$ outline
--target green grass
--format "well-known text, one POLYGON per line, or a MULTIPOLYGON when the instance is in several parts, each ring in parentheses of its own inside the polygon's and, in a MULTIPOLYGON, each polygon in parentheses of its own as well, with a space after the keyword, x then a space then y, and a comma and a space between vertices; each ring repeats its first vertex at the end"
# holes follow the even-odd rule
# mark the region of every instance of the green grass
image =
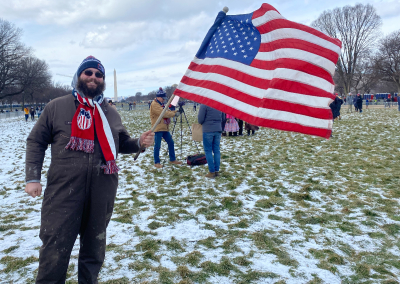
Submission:
MULTIPOLYGON (((118 191, 113 214, 107 234, 106 260, 100 274, 99 283, 232 283, 328 283, 327 275, 342 283, 398 283, 400 270, 400 145, 400 112, 380 109, 346 115, 343 109, 343 119, 334 123, 334 137, 328 140, 269 129, 260 129, 254 137, 223 137, 221 141, 221 175, 213 181, 203 178, 208 171, 207 166, 189 167, 185 165, 178 167, 167 164, 161 171, 153 167, 152 146, 134 162, 133 155, 120 155, 117 162, 121 168, 118 191)), ((0 282, 7 281, 9 275, 18 275, 22 282, 33 283, 37 261, 36 256, 19 257, 25 247, 20 244, 28 241, 23 235, 38 238, 38 224, 31 225, 32 218, 40 215, 41 199, 16 198, 16 204, 10 197, 21 191, 21 173, 18 165, 13 165, 13 170, 1 172, 14 184, 0 184, 0 194, 4 205, 0 217, 0 244, 8 243, 0 247, 0 282)), ((147 109, 134 112, 120 112, 129 133, 136 136, 151 127, 147 109)), ((183 130, 182 156, 180 152, 180 128, 174 136, 177 159, 182 161, 188 155, 198 151, 187 129, 183 130)), ((68 283, 77 283, 77 250, 74 250, 68 270, 68 283)), ((196 114, 187 109, 189 124, 196 122, 196 114)), ((166 144, 162 142, 161 161, 165 158, 166 144)), ((23 156, 21 151, 14 156, 23 156)), ((198 149, 203 152, 201 142, 198 149)))

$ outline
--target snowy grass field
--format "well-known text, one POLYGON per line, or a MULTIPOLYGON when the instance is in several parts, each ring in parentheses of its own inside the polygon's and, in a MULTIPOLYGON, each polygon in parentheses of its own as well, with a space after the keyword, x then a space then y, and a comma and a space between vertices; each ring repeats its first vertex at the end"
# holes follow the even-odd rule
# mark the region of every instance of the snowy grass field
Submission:
MULTIPOLYGON (((207 166, 173 166, 166 163, 161 171, 153 167, 152 146, 134 162, 133 155, 120 155, 117 162, 121 169, 119 186, 113 217, 108 228, 106 259, 99 276, 100 283, 277 283, 382 283, 389 284, 400 283, 400 113, 395 109, 373 109, 358 113, 347 114, 344 106, 342 120, 334 123, 334 137, 329 140, 268 129, 260 129, 255 136, 223 137, 221 144, 221 176, 213 180, 206 180, 207 166)), ((39 232, 42 197, 33 199, 24 192, 25 140, 34 123, 13 118, 1 121, 0 130, 0 283, 33 283, 37 272, 40 245, 39 232)), ((134 111, 121 111, 122 118, 129 132, 135 137, 151 127, 147 108, 134 111)), ((185 121, 183 132, 182 155, 180 149, 180 123, 174 135, 176 153, 179 160, 197 151, 185 121)), ((77 283, 77 259, 79 247, 77 240, 73 250, 68 271, 68 283, 77 283)), ((45 184, 50 158, 47 152, 41 183, 45 184)), ((185 112, 191 125, 196 119, 196 115, 188 105, 185 112)), ((166 149, 166 143, 162 142, 162 160, 166 149)))

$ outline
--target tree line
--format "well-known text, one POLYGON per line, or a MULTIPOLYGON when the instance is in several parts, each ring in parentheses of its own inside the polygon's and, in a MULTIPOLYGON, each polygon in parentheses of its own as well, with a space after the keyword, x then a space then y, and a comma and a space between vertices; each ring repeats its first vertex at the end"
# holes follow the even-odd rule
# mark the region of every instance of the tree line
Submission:
POLYGON ((346 6, 324 11, 311 25, 332 37, 340 39, 342 43, 342 51, 336 66, 336 70, 334 78, 335 86, 335 91, 346 95, 351 92, 354 93, 364 93, 395 92, 400 93, 400 29, 386 36, 381 36, 381 29, 382 21, 375 8, 369 4, 358 4, 354 6, 346 6))
MULTIPOLYGON (((351 92, 355 93, 400 92, 400 29, 386 36, 381 36, 382 19, 371 4, 357 4, 353 6, 346 6, 324 11, 311 25, 334 38, 338 38, 342 43, 342 51, 336 66, 334 78, 336 92, 346 95, 351 92)), ((22 30, 10 22, 0 19, 0 101, 4 104, 13 101, 24 102, 47 102, 51 99, 70 93, 70 87, 60 85, 52 82, 48 66, 46 62, 37 58, 32 54, 32 50, 21 42, 22 30)), ((146 95, 139 92, 125 100, 128 102, 154 100, 157 90, 153 90, 146 95)), ((178 85, 165 86, 164 90, 168 96, 172 94, 178 85)))
POLYGON ((52 77, 49 71, 49 68, 46 62, 34 56, 31 48, 26 46, 21 40, 22 30, 10 22, 0 18, 0 102, 4 105, 9 103, 12 109, 12 102, 20 102, 23 106, 27 103, 47 103, 51 99, 64 95, 70 91, 68 87, 52 82, 52 77))
MULTIPOLYGON (((142 101, 146 101, 153 100, 156 96, 157 92, 159 89, 149 92, 147 95, 142 94, 141 92, 137 92, 134 96, 129 97, 124 100, 127 102, 142 101)), ((163 87, 163 89, 168 97, 170 97, 178 86, 177 84, 173 84, 172 86, 167 86, 163 87)))

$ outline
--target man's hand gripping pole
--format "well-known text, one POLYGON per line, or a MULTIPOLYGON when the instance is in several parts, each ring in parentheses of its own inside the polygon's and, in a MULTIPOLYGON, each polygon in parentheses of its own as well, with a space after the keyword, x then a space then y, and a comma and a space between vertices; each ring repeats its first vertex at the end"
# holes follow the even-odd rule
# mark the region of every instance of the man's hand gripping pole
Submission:
MULTIPOLYGON (((151 130, 153 133, 155 129, 160 122, 163 117, 165 113, 168 109, 175 95, 173 93, 170 98, 167 103, 166 103, 164 108, 157 120, 151 129, 151 130)), ((146 146, 142 145, 141 146, 139 150, 136 154, 134 158, 135 161, 146 146)))

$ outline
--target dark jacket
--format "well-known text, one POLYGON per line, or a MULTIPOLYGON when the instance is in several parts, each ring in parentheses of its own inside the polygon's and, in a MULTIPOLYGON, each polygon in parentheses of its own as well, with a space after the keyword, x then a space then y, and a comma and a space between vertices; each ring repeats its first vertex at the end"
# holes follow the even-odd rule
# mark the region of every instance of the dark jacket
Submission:
POLYGON ((202 126, 203 132, 222 132, 222 126, 223 114, 222 112, 208 106, 202 104, 199 111, 198 116, 198 121, 202 126))
POLYGON ((340 116, 340 111, 342 103, 343 105, 343 100, 338 97, 334 98, 336 99, 330 104, 331 111, 332 109, 333 119, 334 119, 339 116, 340 116))
POLYGON ((245 125, 245 130, 249 130, 254 131, 259 130, 259 127, 246 122, 245 125))
MULTIPOLYGON (((26 162, 26 181, 36 180, 40 180, 43 161, 47 147, 51 144, 51 163, 48 174, 48 184, 50 181, 57 182, 58 177, 60 182, 66 179, 69 171, 71 175, 76 171, 76 165, 85 165, 92 168, 98 174, 104 173, 100 168, 105 162, 97 137, 95 137, 94 153, 90 154, 79 151, 67 150, 65 148, 69 141, 71 133, 71 125, 73 117, 79 104, 71 94, 52 100, 44 109, 38 121, 33 128, 27 139, 26 162)), ((139 148, 137 139, 132 139, 123 125, 118 112, 103 101, 101 106, 110 126, 111 131, 113 136, 117 153, 132 153, 137 152, 139 148)), ((107 176, 115 176, 117 178, 116 174, 107 176)), ((85 174, 84 170, 81 174, 85 174)))
MULTIPOLYGON (((96 279, 105 256, 106 240, 106 228, 111 218, 118 185, 118 174, 105 174, 102 166, 105 162, 97 137, 94 138, 94 153, 87 153, 80 151, 66 150, 65 147, 70 140, 71 126, 74 115, 80 105, 71 94, 52 100, 46 107, 28 137, 26 155, 26 181, 40 180, 43 160, 47 147, 51 143, 51 163, 47 175, 47 183, 42 203, 40 237, 43 243, 40 252, 39 269, 36 283, 65 283, 65 273, 72 248, 78 233, 81 235, 79 260, 81 265, 79 269, 80 278, 86 279, 91 283, 97 283, 96 279)), ((114 108, 103 102, 101 107, 108 122, 112 133, 117 153, 131 153, 139 151, 138 139, 131 139, 122 124, 120 116, 114 108)))
POLYGON ((363 99, 361 96, 362 95, 356 97, 356 105, 358 109, 362 109, 362 105, 363 99))

